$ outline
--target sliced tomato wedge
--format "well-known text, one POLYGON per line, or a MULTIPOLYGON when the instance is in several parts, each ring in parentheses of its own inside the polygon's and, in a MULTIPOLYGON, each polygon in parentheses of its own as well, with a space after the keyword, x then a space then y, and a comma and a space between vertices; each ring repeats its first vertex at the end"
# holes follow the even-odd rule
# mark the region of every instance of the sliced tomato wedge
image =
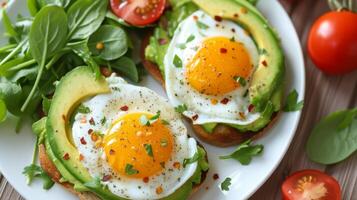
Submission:
POLYGON ((113 13, 117 15, 120 19, 121 18, 128 23, 135 26, 144 26, 152 23, 159 19, 163 13, 166 5, 166 0, 110 0, 111 8, 113 13))
POLYGON ((282 186, 282 194, 284 200, 341 200, 341 190, 338 182, 332 177, 320 171, 316 170, 303 170, 294 173, 285 180, 282 186))

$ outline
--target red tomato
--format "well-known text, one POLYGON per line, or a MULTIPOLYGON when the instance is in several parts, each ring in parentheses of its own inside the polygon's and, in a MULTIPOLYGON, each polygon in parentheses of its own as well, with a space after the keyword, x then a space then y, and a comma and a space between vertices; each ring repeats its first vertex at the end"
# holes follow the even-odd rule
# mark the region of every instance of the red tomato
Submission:
POLYGON ((330 12, 320 17, 313 25, 308 38, 308 49, 310 56, 317 67, 329 74, 342 74, 350 72, 357 69, 357 14, 347 11, 336 12, 330 12))
POLYGON ((322 200, 341 200, 341 192, 339 184, 334 178, 321 172, 317 170, 303 170, 294 173, 285 180, 282 186, 282 194, 284 200, 317 200, 315 199, 322 200))
POLYGON ((159 19, 163 13, 165 8, 166 0, 125 0, 127 1, 119 0, 110 0, 111 8, 113 12, 120 18, 121 18, 130 24, 136 26, 144 26, 152 23, 159 19))

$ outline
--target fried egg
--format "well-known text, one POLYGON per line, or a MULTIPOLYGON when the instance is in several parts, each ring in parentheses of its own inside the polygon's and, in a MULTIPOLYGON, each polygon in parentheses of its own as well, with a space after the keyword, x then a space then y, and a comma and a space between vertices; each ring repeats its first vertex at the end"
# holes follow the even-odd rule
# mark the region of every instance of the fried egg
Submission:
POLYGON ((81 156, 81 162, 88 170, 92 177, 100 178, 102 184, 107 187, 114 194, 120 197, 139 200, 150 199, 159 199, 170 195, 182 186, 194 173, 197 167, 197 163, 193 163, 183 167, 184 159, 191 158, 197 151, 196 141, 188 137, 186 128, 178 115, 168 101, 149 89, 128 84, 123 79, 116 77, 107 78, 112 93, 98 95, 92 98, 85 100, 79 108, 79 112, 75 114, 72 129, 73 141, 81 156))
POLYGON ((188 109, 182 114, 192 119, 194 124, 217 123, 224 123, 242 125, 250 124, 261 116, 259 113, 251 112, 248 94, 249 83, 252 75, 258 65, 259 59, 259 54, 255 43, 246 31, 234 22, 217 17, 212 17, 204 12, 199 10, 180 23, 169 46, 164 60, 165 70, 165 82, 167 94, 171 103, 175 106, 183 105, 188 109))

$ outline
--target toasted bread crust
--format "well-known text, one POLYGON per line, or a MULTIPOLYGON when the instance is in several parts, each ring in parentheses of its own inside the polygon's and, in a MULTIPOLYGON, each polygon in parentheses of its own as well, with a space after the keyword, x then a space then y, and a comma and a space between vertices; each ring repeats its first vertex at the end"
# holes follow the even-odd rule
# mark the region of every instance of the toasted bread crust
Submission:
MULTIPOLYGON (((275 113, 272 120, 267 127, 258 132, 241 132, 236 129, 226 125, 220 124, 216 127, 212 133, 207 132, 199 125, 193 125, 193 129, 196 135, 203 141, 210 144, 221 147, 227 147, 236 145, 241 143, 249 139, 255 139, 260 137, 267 132, 268 129, 270 128, 277 117, 277 113, 275 113)), ((165 82, 163 77, 160 71, 158 66, 156 64, 146 60, 145 55, 145 50, 149 43, 152 32, 148 32, 143 39, 142 43, 141 52, 141 57, 143 64, 144 68, 157 80, 161 83, 165 89, 165 82)))
MULTIPOLYGON (((46 149, 44 144, 40 144, 39 147, 39 158, 40 164, 43 170, 50 176, 53 181, 63 186, 65 189, 74 194, 77 195, 80 200, 101 200, 101 199, 91 192, 79 192, 75 190, 74 189, 72 184, 64 182, 60 182, 61 177, 62 177, 60 173, 57 169, 54 164, 48 156, 46 152, 46 149)), ((202 172, 201 179, 202 180, 200 184, 196 185, 193 186, 193 188, 192 193, 196 192, 202 184, 204 181, 207 175, 208 171, 204 172, 202 172)), ((207 160, 207 156, 206 154, 206 158, 207 160)), ((199 145, 202 147, 200 144, 199 145)))

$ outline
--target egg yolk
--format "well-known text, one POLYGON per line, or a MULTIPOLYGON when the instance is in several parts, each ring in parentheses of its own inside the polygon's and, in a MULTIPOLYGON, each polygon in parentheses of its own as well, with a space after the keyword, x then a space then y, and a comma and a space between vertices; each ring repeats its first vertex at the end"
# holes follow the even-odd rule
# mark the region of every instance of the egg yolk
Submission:
POLYGON ((165 166, 165 163, 170 160, 173 149, 174 141, 172 134, 168 128, 164 125, 160 119, 149 125, 143 125, 140 119, 143 115, 148 119, 152 118, 153 114, 143 113, 132 113, 124 116, 116 121, 110 131, 110 134, 106 135, 103 140, 104 149, 109 165, 118 173, 127 176, 137 178, 145 178, 156 174, 162 171, 165 166))
POLYGON ((187 64, 186 77, 188 82, 193 88, 201 93, 208 95, 223 95, 234 90, 240 86, 237 81, 237 77, 248 79, 253 68, 249 53, 243 44, 224 37, 213 37, 205 40, 201 47, 191 61, 187 64))

